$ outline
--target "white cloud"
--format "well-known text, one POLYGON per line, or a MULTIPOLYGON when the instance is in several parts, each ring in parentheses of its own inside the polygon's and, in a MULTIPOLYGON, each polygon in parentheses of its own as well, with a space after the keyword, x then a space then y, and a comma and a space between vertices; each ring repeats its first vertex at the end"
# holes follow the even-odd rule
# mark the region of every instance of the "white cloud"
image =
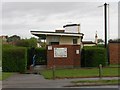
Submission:
MULTIPOLYGON (((3 7, 2 12, 3 18, 2 16, 3 22, 2 21, 3 27, 3 34, 7 34, 9 35, 16 34, 26 38, 32 36, 29 30, 36 29, 44 31, 42 30, 54 30, 57 28, 62 28, 63 25, 69 22, 77 22, 81 24, 81 32, 85 34, 84 39, 94 40, 94 35, 97 29, 99 38, 103 38, 104 31, 103 22, 103 10, 102 8, 98 8, 98 6, 104 4, 100 2, 99 3, 95 2, 89 3, 85 2, 75 3, 66 3, 62 2, 62 3, 57 2, 51 3, 31 2, 33 3, 27 2, 18 2, 20 3, 10 2, 12 3, 6 2, 8 3, 3 3, 3 7)), ((117 31, 117 27, 116 16, 118 14, 116 8, 117 8, 116 4, 118 3, 110 3, 110 7, 111 13, 110 11, 111 17, 111 31, 113 34, 112 30, 115 29, 116 29, 114 32, 115 35, 111 35, 111 38, 116 38, 117 31)))

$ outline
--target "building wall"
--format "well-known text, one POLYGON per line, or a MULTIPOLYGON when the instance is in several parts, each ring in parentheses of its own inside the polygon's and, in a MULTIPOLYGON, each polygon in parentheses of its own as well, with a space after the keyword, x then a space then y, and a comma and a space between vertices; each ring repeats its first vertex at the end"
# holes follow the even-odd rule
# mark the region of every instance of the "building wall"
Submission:
POLYGON ((80 61, 80 56, 81 58, 80 53, 78 54, 76 54, 76 50, 79 50, 80 52, 80 45, 52 45, 52 49, 50 50, 49 51, 47 47, 47 67, 50 68, 54 65, 57 67, 80 67, 81 62, 80 61), (57 58, 59 57, 54 58, 54 48, 67 48, 67 57, 61 57, 57 58))
POLYGON ((59 42, 60 45, 73 45, 73 39, 75 38, 79 39, 77 40, 77 44, 79 44, 80 46, 81 42, 81 38, 79 37, 80 38, 76 37, 72 37, 62 36, 47 36, 46 41, 48 42, 46 42, 48 46, 49 44, 49 42, 59 42))
POLYGON ((68 26, 70 27, 65 27, 65 32, 74 33, 80 33, 80 26, 68 26))
POLYGON ((60 45, 73 45, 73 39, 77 38, 75 39, 77 39, 77 44, 80 45, 81 43, 81 38, 79 37, 80 38, 76 37, 60 37, 60 45))
POLYGON ((60 40, 60 36, 47 36, 46 39, 46 44, 49 45, 49 42, 59 42, 60 40))
POLYGON ((69 44, 73 44, 73 37, 60 37, 60 45, 69 44))
POLYGON ((79 46, 80 45, 82 44, 81 39, 81 37, 79 37, 77 41, 79 46))
POLYGON ((119 63, 120 65, 120 43, 109 43, 109 52, 110 60, 110 64, 118 64, 119 63))

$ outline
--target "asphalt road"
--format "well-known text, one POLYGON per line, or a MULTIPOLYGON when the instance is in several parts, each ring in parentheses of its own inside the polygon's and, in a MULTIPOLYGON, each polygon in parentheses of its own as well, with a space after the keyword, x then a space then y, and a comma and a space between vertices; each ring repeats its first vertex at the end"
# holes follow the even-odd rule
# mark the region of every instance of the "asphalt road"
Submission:
MULTIPOLYGON (((79 78, 75 79, 64 79, 48 80, 44 79, 43 76, 35 74, 15 74, 15 75, 7 79, 2 82, 2 87, 5 88, 64 88, 62 87, 70 85, 73 83, 69 83, 72 81, 79 80, 91 80, 100 79, 98 78, 81 78, 77 79, 79 78)), ((88 86, 90 87, 86 86, 78 87, 74 87, 75 88, 95 88, 93 87, 98 88, 118 88, 118 86, 116 85, 112 85, 114 86, 88 86)), ((118 77, 113 77, 115 78, 102 78, 105 79, 118 79, 118 77)), ((73 88, 73 87, 69 87, 69 88, 73 88)))

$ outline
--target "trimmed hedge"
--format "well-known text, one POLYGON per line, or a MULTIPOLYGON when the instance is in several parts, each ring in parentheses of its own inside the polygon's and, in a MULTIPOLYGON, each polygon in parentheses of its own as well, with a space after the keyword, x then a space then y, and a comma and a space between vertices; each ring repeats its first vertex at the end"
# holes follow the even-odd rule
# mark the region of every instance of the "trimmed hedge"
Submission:
POLYGON ((106 49, 101 47, 84 47, 82 51, 82 55, 81 66, 84 67, 98 67, 100 63, 101 64, 103 65, 101 66, 105 66, 107 61, 107 56, 106 49))
POLYGON ((46 49, 44 48, 29 48, 27 49, 28 55, 27 54, 28 58, 27 61, 28 59, 27 64, 28 67, 27 67, 29 70, 29 66, 34 62, 32 62, 33 60, 33 56, 36 55, 35 60, 35 64, 38 65, 46 65, 47 63, 47 57, 46 59, 47 55, 46 57, 47 53, 46 55, 46 49))
POLYGON ((27 65, 27 49, 23 47, 4 47, 3 45, 2 53, 3 53, 2 57, 3 55, 2 60, 2 68, 3 72, 17 72, 24 73, 26 69, 27 65))
POLYGON ((46 49, 44 48, 36 48, 35 51, 35 55, 36 55, 35 59, 36 61, 35 60, 36 65, 40 65, 47 64, 47 56, 46 49))
POLYGON ((34 55, 35 48, 27 48, 27 69, 29 69, 31 64, 32 64, 32 60, 34 55))

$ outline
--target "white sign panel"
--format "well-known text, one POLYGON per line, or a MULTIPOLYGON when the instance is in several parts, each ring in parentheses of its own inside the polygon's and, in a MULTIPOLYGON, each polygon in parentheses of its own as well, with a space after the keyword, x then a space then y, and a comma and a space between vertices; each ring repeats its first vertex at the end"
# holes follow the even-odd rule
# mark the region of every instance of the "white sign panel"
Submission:
POLYGON ((76 54, 79 54, 79 50, 76 50, 76 54))
POLYGON ((48 46, 48 50, 52 50, 52 46, 48 46))
POLYGON ((67 48, 54 48, 54 57, 67 57, 67 48))

